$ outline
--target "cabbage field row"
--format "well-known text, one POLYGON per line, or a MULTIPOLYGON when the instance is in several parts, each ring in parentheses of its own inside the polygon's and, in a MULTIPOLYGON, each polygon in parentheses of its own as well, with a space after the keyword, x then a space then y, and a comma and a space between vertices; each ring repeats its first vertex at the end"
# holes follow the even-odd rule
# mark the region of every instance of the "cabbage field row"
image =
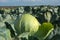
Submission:
POLYGON ((6 6, 8 7, 4 6, 6 7, 0 7, 0 40, 60 40, 60 6, 17 6, 11 7, 13 6, 10 7, 6 6))

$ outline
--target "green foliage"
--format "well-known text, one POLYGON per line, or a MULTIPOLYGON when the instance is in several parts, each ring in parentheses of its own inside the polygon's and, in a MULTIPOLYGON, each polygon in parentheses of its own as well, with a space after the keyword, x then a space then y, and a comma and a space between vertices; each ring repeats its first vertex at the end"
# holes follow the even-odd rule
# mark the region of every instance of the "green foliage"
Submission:
POLYGON ((39 29, 34 36, 38 37, 38 39, 42 40, 46 38, 52 31, 54 28, 54 26, 50 23, 43 23, 39 28, 39 29))

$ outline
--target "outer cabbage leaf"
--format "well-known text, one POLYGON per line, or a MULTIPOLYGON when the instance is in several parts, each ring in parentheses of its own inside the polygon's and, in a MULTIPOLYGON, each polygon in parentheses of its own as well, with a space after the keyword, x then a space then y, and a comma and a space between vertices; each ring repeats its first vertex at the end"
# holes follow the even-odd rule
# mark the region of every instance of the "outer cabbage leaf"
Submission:
POLYGON ((51 33, 54 28, 54 26, 50 23, 43 23, 39 29, 34 36, 36 36, 39 40, 43 40, 51 33))

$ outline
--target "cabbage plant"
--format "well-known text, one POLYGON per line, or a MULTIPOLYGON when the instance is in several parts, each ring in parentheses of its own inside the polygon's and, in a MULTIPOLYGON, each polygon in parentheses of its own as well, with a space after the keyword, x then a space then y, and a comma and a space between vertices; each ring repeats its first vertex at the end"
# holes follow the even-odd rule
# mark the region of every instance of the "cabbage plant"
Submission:
POLYGON ((24 14, 16 20, 14 26, 16 30, 17 34, 21 34, 25 32, 28 32, 30 34, 28 35, 32 35, 36 32, 37 32, 38 29, 40 25, 41 25, 35 17, 30 14, 24 14))
POLYGON ((10 32, 10 30, 6 28, 6 25, 2 22, 0 22, 0 40, 12 40, 10 32))

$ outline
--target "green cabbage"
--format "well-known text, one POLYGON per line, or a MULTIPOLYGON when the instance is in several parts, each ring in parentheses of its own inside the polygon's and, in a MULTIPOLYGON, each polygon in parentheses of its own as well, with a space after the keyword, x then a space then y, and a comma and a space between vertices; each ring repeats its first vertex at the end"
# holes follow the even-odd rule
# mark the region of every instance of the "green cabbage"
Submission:
POLYGON ((12 38, 11 38, 9 29, 4 28, 0 28, 0 40, 12 40, 12 38))
POLYGON ((21 18, 19 18, 16 20, 14 25, 17 33, 20 34, 25 32, 29 32, 30 35, 31 33, 31 35, 35 33, 35 31, 36 33, 38 29, 40 25, 40 24, 37 19, 33 16, 29 14, 23 14, 21 18))

